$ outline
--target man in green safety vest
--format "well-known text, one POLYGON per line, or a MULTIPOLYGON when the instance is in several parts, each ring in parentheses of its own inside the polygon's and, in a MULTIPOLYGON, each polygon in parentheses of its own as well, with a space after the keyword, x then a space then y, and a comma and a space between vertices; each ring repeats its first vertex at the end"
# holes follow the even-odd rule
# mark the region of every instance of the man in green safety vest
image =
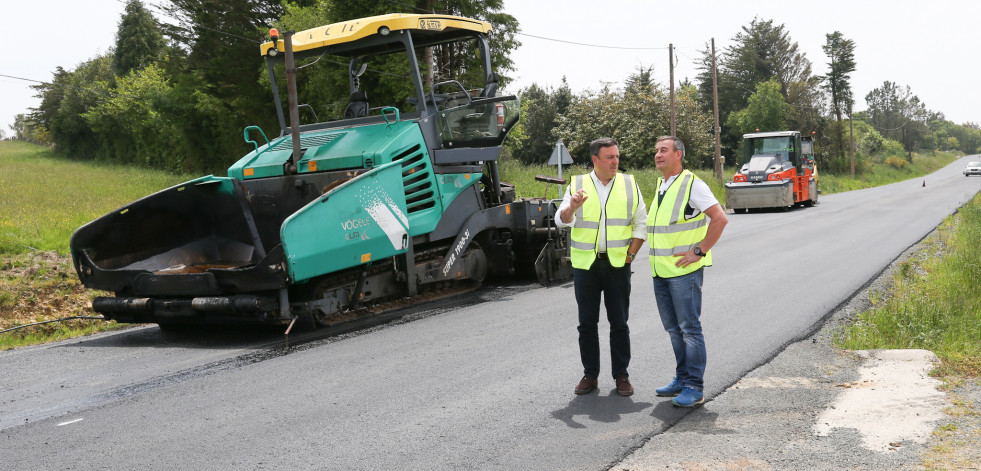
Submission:
POLYGON ((556 224, 560 227, 571 227, 571 257, 579 319, 579 343, 584 375, 575 388, 575 394, 586 394, 597 388, 600 365, 598 326, 601 297, 604 302, 610 327, 610 343, 612 371, 618 394, 628 396, 634 393, 627 370, 630 359, 630 344, 628 322, 631 263, 643 244, 646 233, 646 206, 637 184, 632 176, 618 172, 619 156, 618 144, 613 138, 600 138, 589 144, 594 171, 587 175, 574 176, 558 210, 560 214, 556 224))
POLYGON ((673 405, 680 407, 693 407, 703 402, 703 379, 706 362, 706 350, 700 320, 702 294, 703 268, 712 264, 711 249, 719 239, 727 222, 725 212, 705 182, 691 172, 683 169, 684 145, 681 140, 673 136, 659 137, 656 145, 655 164, 664 176, 657 182, 657 194, 651 203, 647 221, 647 236, 656 302, 664 329, 668 332, 676 360, 675 376, 669 384, 654 391, 660 396, 671 396, 673 405))

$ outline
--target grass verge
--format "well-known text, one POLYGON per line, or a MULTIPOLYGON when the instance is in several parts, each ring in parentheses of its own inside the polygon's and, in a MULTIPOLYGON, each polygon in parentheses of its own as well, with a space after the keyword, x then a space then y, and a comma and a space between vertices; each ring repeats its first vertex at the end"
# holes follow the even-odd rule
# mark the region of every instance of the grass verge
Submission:
MULTIPOLYGON (((84 288, 75 274, 70 258, 53 252, 33 252, 25 254, 8 254, 0 256, 0 330, 33 323, 69 317, 94 315, 89 310, 91 299, 102 293, 84 288)), ((120 327, 117 323, 98 320, 72 320, 63 322, 33 326, 0 334, 0 350, 71 338, 120 327)))
POLYGON ((889 161, 898 161, 906 163, 900 168, 889 164, 884 160, 873 160, 866 164, 867 169, 853 178, 848 175, 835 175, 828 173, 819 173, 819 186, 823 194, 828 194, 880 186, 930 174, 960 158, 957 154, 949 152, 938 152, 932 155, 922 155, 914 153, 912 162, 908 162, 904 159, 890 159, 889 161))
POLYGON ((922 250, 900 265, 886 292, 873 297, 871 309, 858 314, 853 324, 841 332, 835 342, 841 348, 857 350, 872 349, 923 349, 933 351, 942 363, 931 373, 942 380, 953 405, 944 411, 948 418, 935 430, 932 445, 922 456, 925 469, 975 469, 964 466, 981 462, 981 301, 978 294, 981 264, 981 193, 955 214, 946 219, 932 236, 924 241, 922 250))
POLYGON ((161 171, 77 161, 60 158, 44 147, 16 141, 2 141, 0 145, 0 254, 13 254, 37 251, 53 251, 67 256, 70 237, 74 230, 95 218, 144 196, 190 179, 184 176, 161 171))
POLYGON ((943 362, 941 373, 979 377, 981 372, 981 304, 977 290, 981 272, 981 195, 977 195, 974 199, 942 223, 937 232, 925 241, 923 251, 901 264, 888 293, 879 299, 873 299, 873 308, 858 315, 855 322, 839 339, 839 346, 849 349, 919 348, 934 351, 943 362))
MULTIPOLYGON (((70 237, 74 230, 95 218, 144 196, 187 180, 187 177, 159 171, 70 160, 58 157, 45 148, 17 141, 2 141, 0 145, 0 330, 33 323, 68 317, 93 315, 89 308, 91 300, 101 293, 85 289, 78 280, 68 254, 70 237)), ((0 350, 75 337, 118 327, 114 322, 83 320, 74 320, 29 327, 0 334, 0 350)))

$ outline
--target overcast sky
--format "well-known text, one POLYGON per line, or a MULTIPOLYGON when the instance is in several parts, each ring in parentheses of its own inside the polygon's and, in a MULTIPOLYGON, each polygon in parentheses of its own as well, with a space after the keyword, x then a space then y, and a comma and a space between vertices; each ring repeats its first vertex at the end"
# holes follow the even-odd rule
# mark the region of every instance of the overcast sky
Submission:
MULTIPOLYGON (((828 60, 822 50, 826 34, 838 31, 856 43, 856 71, 851 75, 857 111, 865 109, 864 95, 887 80, 909 86, 931 111, 940 111, 953 123, 981 122, 981 1, 974 0, 906 1, 902 0, 740 1, 578 0, 505 0, 506 11, 518 19, 522 33, 518 38, 524 44, 512 56, 516 64, 514 91, 531 84, 558 86, 564 76, 574 92, 600 89, 604 81, 618 85, 640 66, 654 66, 655 79, 666 86, 669 76, 668 45, 673 43, 676 51, 676 81, 696 78, 695 60, 714 36, 718 54, 733 44, 730 40, 756 17, 784 25, 790 36, 812 62, 815 74, 825 74, 828 60)), ((3 2, 11 53, 0 65, 0 74, 38 81, 49 81, 57 65, 69 69, 111 48, 125 0, 37 0, 3 2)), ((39 104, 29 81, 0 76, 0 128, 8 132, 15 115, 39 104)))

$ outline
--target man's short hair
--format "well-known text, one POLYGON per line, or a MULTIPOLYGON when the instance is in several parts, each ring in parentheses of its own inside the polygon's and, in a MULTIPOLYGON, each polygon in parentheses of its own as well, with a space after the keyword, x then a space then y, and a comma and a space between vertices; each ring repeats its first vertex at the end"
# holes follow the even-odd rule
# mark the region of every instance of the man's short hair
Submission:
POLYGON ((605 137, 594 140, 590 143, 589 148, 591 156, 598 156, 600 149, 613 146, 619 146, 616 140, 612 138, 605 137))
POLYGON ((677 137, 673 136, 662 136, 657 139, 658 143, 662 141, 668 140, 672 141, 675 149, 682 151, 682 160, 684 160, 686 155, 684 143, 677 137))

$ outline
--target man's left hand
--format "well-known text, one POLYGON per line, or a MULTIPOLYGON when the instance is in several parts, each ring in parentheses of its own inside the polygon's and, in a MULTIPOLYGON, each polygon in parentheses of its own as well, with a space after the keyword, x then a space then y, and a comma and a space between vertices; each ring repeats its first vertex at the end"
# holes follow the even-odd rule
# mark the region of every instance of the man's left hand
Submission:
POLYGON ((700 260, 702 257, 695 255, 694 250, 690 250, 685 252, 673 255, 679 259, 675 262, 676 267, 683 268, 687 267, 687 266, 700 260))

